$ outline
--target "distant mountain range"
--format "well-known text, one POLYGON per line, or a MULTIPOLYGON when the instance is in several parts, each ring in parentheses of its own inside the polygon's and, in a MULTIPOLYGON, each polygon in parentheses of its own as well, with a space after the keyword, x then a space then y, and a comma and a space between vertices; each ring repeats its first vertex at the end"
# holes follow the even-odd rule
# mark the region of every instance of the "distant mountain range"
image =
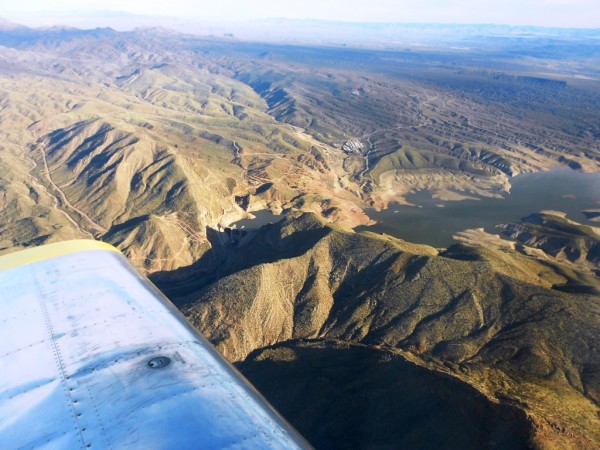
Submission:
MULTIPOLYGON (((547 27, 482 24, 381 23, 363 23, 332 21, 309 19, 291 19, 275 18, 260 20, 231 22, 203 21, 191 21, 183 19, 134 14, 116 11, 98 11, 94 12, 40 14, 25 19, 30 23, 47 27, 59 25, 72 26, 85 29, 108 27, 123 31, 147 27, 162 27, 200 36, 225 36, 269 42, 280 42, 331 45, 360 45, 380 48, 385 47, 398 48, 402 46, 418 44, 454 44, 465 41, 475 44, 474 38, 486 37, 485 39, 522 37, 527 38, 596 39, 600 37, 600 29, 553 28, 547 27)), ((2 27, 15 25, 5 20, 2 27)))

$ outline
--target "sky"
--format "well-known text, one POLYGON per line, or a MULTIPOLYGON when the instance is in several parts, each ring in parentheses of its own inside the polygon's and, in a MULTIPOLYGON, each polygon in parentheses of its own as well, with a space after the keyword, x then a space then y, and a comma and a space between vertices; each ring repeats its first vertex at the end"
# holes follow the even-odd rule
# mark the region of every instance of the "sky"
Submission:
POLYGON ((63 0, 16 0, 3 1, 4 5, 0 6, 0 16, 26 23, 28 18, 72 16, 81 13, 90 13, 96 11, 118 11, 140 15, 168 17, 191 21, 239 21, 269 18, 317 19, 360 22, 441 23, 526 25, 585 28, 600 28, 600 0, 359 0, 63 0))

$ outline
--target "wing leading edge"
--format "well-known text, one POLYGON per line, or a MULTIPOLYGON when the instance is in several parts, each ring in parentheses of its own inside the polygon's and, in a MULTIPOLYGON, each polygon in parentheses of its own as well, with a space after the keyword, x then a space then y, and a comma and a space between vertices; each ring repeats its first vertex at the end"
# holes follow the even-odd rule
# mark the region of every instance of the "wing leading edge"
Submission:
POLYGON ((87 241, 54 244, 0 257, 0 448, 104 448, 108 449, 267 448, 307 448, 307 444, 214 349, 147 280, 139 275, 119 252, 105 244, 87 241))

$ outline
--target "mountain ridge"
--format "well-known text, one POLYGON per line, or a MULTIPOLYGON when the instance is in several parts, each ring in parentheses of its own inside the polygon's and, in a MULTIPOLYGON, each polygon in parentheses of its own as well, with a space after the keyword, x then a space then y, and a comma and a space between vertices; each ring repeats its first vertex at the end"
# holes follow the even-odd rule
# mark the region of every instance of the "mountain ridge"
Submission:
MULTIPOLYGON (((548 275, 548 266, 514 252, 507 260, 505 253, 458 246, 436 257, 436 249, 421 247, 421 255, 404 250, 402 241, 330 228, 315 216, 305 215, 295 219, 289 218, 260 232, 257 242, 249 242, 238 258, 251 255, 255 264, 227 275, 195 293, 176 300, 190 321, 214 343, 219 351, 232 361, 244 361, 253 351, 297 339, 337 340, 401 350, 423 365, 441 368, 465 380, 491 397, 523 407, 543 428, 545 423, 558 423, 582 442, 599 439, 594 432, 599 402, 600 373, 594 367, 599 355, 593 350, 598 334, 598 297, 565 293, 552 289, 552 277, 561 278, 563 274, 548 275), (566 403, 545 398, 556 388, 566 403), (308 242, 306 251, 294 250, 294 242, 308 242), (262 262, 258 254, 281 255, 262 262), (497 260, 509 264, 496 273, 497 260), (538 273, 536 284, 528 283, 534 273, 538 273), (271 248, 266 242, 282 243, 288 243, 271 248), (555 412, 546 410, 549 401, 555 412)), ((570 442, 569 437, 553 436, 559 442, 570 442)))

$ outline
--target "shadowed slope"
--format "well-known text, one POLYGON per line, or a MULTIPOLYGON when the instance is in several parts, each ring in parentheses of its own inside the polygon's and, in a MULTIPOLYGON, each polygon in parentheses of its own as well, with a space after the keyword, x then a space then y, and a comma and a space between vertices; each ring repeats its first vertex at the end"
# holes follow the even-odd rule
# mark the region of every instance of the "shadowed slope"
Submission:
POLYGON ((544 428, 556 423, 570 431, 565 435, 550 436, 550 440, 579 442, 598 441, 597 424, 599 372, 597 366, 600 304, 596 296, 567 294, 551 289, 552 281, 561 274, 548 275, 548 266, 514 252, 458 246, 444 258, 432 248, 407 245, 399 240, 356 234, 327 226, 314 216, 305 215, 297 219, 289 219, 272 226, 269 233, 288 243, 295 230, 312 230, 318 242, 303 253, 289 253, 288 247, 271 245, 265 235, 248 243, 240 255, 251 255, 253 250, 274 254, 269 262, 262 262, 223 278, 195 294, 196 301, 183 308, 188 317, 230 360, 241 361, 254 350, 292 339, 337 339, 404 350, 415 356, 416 360, 442 368, 475 386, 486 395, 523 408, 544 428))
POLYGON ((515 407, 496 404, 467 384, 449 376, 419 367, 391 351, 329 341, 312 342, 290 342, 255 352, 237 366, 269 400, 318 449, 370 448, 469 449, 498 449, 515 450, 529 448, 531 427, 524 413, 515 407))

